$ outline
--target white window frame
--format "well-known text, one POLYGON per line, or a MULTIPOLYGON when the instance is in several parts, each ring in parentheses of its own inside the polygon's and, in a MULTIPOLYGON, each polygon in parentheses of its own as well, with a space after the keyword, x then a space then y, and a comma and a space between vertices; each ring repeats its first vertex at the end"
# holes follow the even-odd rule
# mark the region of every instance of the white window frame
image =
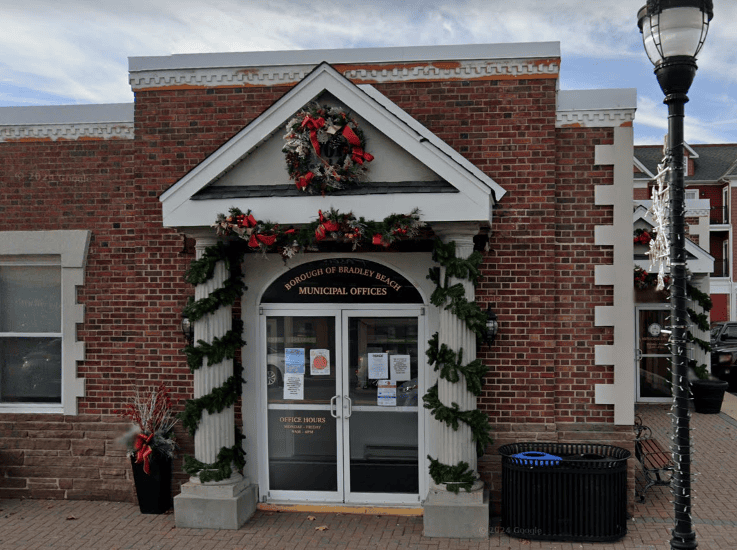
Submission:
POLYGON ((85 396, 85 380, 77 377, 77 362, 85 360, 85 350, 84 343, 77 340, 76 324, 84 322, 84 306, 76 302, 76 287, 83 285, 85 268, 91 233, 85 230, 57 230, 55 231, 18 231, 0 232, 0 260, 5 256, 7 260, 22 263, 24 257, 35 256, 56 256, 60 258, 61 274, 61 301, 62 321, 61 325, 62 347, 62 392, 60 404, 25 403, 0 403, 0 413, 20 412, 25 413, 61 413, 65 415, 76 415, 78 410, 77 398, 85 396))

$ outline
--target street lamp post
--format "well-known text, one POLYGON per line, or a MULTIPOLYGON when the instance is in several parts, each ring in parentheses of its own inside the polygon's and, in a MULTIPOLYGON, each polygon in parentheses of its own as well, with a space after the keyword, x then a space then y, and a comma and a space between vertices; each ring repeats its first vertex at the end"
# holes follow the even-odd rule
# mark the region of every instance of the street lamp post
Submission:
POLYGON ((689 393, 687 385, 688 353, 687 333, 688 328, 685 233, 684 166, 684 106, 688 99, 687 94, 697 71, 695 59, 705 40, 709 23, 713 16, 713 0, 648 0, 646 5, 638 11, 638 23, 647 55, 655 66, 655 73, 665 97, 664 102, 668 107, 667 165, 670 196, 670 268, 672 372, 673 404, 673 438, 672 453, 675 465, 671 486, 674 497, 675 526, 672 532, 671 549, 690 549, 698 547, 691 517, 691 454, 689 408, 689 393))

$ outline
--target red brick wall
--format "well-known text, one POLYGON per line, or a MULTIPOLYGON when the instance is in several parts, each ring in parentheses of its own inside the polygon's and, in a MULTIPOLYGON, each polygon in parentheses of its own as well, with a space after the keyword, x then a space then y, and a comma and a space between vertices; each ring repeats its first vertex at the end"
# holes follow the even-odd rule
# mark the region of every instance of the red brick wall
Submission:
MULTIPOLYGON (((0 144, 0 176, 4 190, 0 231, 31 227, 38 229, 91 229, 93 233, 84 286, 79 289, 79 301, 86 306, 85 322, 79 326, 79 339, 86 343, 87 359, 77 369, 88 385, 76 418, 57 415, 0 415, 8 442, 0 443, 0 461, 6 462, 0 496, 76 498, 97 483, 97 488, 85 498, 131 499, 130 471, 123 453, 113 442, 122 428, 113 415, 134 388, 166 381, 177 400, 192 396, 192 379, 181 352, 184 342, 179 332, 180 312, 192 290, 181 279, 193 255, 183 252, 183 241, 175 232, 162 228, 159 195, 277 100, 288 89, 266 87, 139 91, 136 95, 135 141, 32 142, 0 144)), ((611 223, 611 208, 593 205, 594 185, 611 183, 612 168, 593 165, 594 145, 612 143, 612 130, 555 129, 555 79, 375 84, 378 89, 488 174, 508 192, 495 211, 490 252, 485 256, 478 298, 483 307, 489 301, 499 316, 501 330, 494 347, 481 347, 478 354, 491 368, 478 406, 489 414, 497 443, 479 465, 489 482, 500 470, 496 448, 504 442, 538 439, 569 441, 628 442, 632 436, 612 427, 612 407, 594 405, 594 384, 611 382, 611 368, 594 366, 594 345, 612 343, 612 328, 594 327, 594 305, 611 305, 611 288, 594 286, 594 265, 611 263, 611 250, 593 245, 593 226, 611 223)), ((191 454, 191 440, 182 434, 181 442, 191 454)))

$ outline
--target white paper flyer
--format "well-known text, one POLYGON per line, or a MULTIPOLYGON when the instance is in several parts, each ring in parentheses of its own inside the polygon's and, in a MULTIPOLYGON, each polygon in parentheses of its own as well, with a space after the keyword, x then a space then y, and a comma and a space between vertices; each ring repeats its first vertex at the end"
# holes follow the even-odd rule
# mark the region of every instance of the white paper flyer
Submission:
POLYGON ((381 380, 389 378, 388 369, 388 354, 384 353, 368 353, 368 379, 374 379, 381 380))
POLYGON ((411 379, 410 359, 410 355, 390 355, 390 363, 391 379, 397 381, 406 381, 411 379))

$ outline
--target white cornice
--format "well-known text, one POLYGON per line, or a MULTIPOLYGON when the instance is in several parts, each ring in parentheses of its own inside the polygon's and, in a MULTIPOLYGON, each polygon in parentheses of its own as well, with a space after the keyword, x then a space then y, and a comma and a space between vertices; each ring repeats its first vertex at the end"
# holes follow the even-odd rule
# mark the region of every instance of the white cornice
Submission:
MULTIPOLYGON (((335 68, 345 76, 356 83, 376 83, 404 81, 463 80, 490 80, 510 78, 538 78, 542 77, 557 78, 560 64, 559 58, 531 59, 441 61, 429 61, 390 63, 335 64, 335 68)), ((258 67, 214 67, 187 69, 162 69, 131 71, 129 80, 133 90, 168 87, 208 87, 293 85, 307 76, 318 64, 311 65, 297 65, 258 67)))
POLYGON ((22 107, 0 107, 0 142, 23 140, 76 140, 81 138, 102 139, 133 139, 134 130, 134 104, 94 104, 92 105, 66 105, 22 107))
POLYGON ((616 127, 630 125, 634 120, 636 105, 636 89, 596 89, 594 90, 561 90, 558 94, 558 102, 556 116, 556 127, 616 127))
POLYGON ((83 138, 88 138, 104 140, 109 139, 134 139, 134 123, 130 123, 95 123, 73 124, 48 124, 28 125, 0 126, 0 142, 7 142, 23 140, 77 140, 83 138))
POLYGON ((561 111, 556 112, 556 128, 573 127, 618 127, 634 121, 634 109, 603 109, 601 110, 561 111))

